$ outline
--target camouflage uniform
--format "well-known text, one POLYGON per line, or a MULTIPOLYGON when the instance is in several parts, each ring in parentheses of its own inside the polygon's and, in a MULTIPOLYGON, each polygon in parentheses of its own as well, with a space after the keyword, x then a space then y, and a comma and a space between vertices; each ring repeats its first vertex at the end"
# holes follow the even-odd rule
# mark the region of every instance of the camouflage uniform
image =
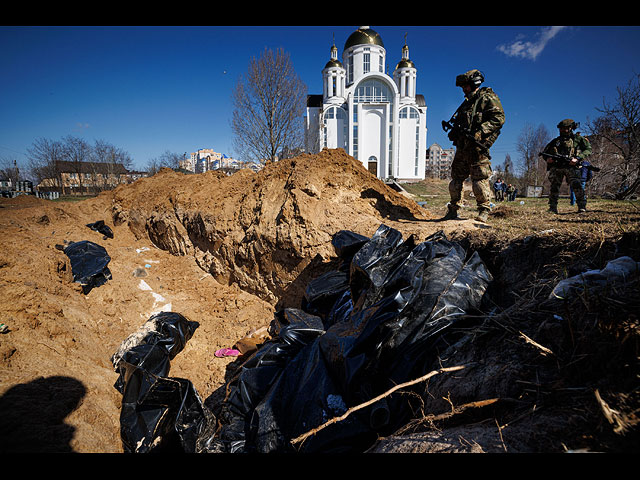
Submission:
MULTIPOLYGON (((573 189, 579 211, 585 211, 587 202, 586 197, 581 181, 581 170, 575 166, 556 167, 554 162, 548 165, 550 185, 549 205, 550 211, 557 212, 557 206, 560 187, 565 178, 567 183, 573 189)), ((573 157, 581 160, 591 154, 591 144, 586 138, 577 133, 570 131, 566 134, 562 134, 554 139, 547 145, 543 151, 543 155, 546 153, 573 157)), ((574 129, 576 124, 570 119, 566 119, 558 124, 557 128, 568 127, 574 129)))
MULTIPOLYGON (((489 181, 492 172, 489 154, 463 135, 449 135, 457 149, 451 167, 451 178, 449 189, 451 201, 448 208, 455 218, 455 213, 462 205, 461 194, 464 180, 470 176, 472 183, 472 189, 475 197, 479 212, 490 210, 491 192, 489 181)), ((495 142, 505 121, 505 115, 499 98, 490 87, 482 87, 468 94, 454 115, 453 122, 454 127, 468 130, 474 136, 476 140, 489 147, 495 142)), ((465 80, 480 72, 472 70, 457 77, 456 85, 461 86, 465 80)))

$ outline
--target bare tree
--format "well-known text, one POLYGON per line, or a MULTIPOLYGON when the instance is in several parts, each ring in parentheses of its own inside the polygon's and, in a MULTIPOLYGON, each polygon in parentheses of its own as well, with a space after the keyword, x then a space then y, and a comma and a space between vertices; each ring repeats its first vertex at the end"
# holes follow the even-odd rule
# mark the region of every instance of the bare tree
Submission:
POLYGON ((133 161, 129 153, 118 147, 103 140, 96 140, 93 146, 91 158, 93 162, 113 164, 120 164, 128 169, 132 169, 133 161))
POLYGON ((295 72, 289 56, 281 48, 274 51, 265 49, 261 57, 250 61, 246 78, 240 78, 233 93, 234 110, 232 120, 232 129, 235 135, 234 143, 235 149, 244 160, 263 162, 276 160, 279 152, 295 152, 304 145, 303 117, 307 91, 307 87, 295 72))
POLYGON ((603 114, 591 122, 586 123, 593 149, 592 158, 602 171, 593 179, 600 183, 602 188, 613 190, 617 198, 625 198, 637 191, 640 186, 640 75, 635 75, 624 87, 617 87, 617 98, 615 103, 611 104, 603 100, 603 107, 595 109, 603 114))
POLYGON ((534 185, 539 186, 543 184, 546 178, 546 163, 539 158, 539 154, 551 140, 550 134, 544 125, 542 124, 535 128, 529 124, 525 124, 521 133, 517 141, 516 148, 523 160, 522 174, 522 178, 524 182, 523 188, 529 185, 534 185))
MULTIPOLYGON (((79 190, 82 190, 84 183, 86 170, 83 164, 91 160, 92 148, 88 142, 81 138, 70 135, 63 138, 63 152, 64 160, 68 162, 72 165, 72 171, 76 176, 78 182, 79 190)), ((86 187, 86 191, 88 192, 88 187, 86 187)))
POLYGON ((91 151, 92 170, 94 181, 93 186, 104 190, 110 188, 115 184, 120 182, 120 176, 126 170, 131 169, 133 162, 128 152, 109 143, 102 140, 96 140, 91 151), (101 181, 101 184, 96 182, 101 181))
POLYGON ((149 176, 151 176, 158 172, 161 168, 166 167, 176 170, 180 167, 180 162, 183 158, 184 155, 173 152, 166 150, 157 158, 152 158, 147 164, 147 171, 149 176))
MULTIPOLYGON (((122 170, 121 164, 126 169, 132 165, 133 161, 127 152, 104 141, 98 139, 93 146, 83 139, 69 135, 60 140, 53 141, 45 138, 37 138, 27 150, 29 155, 28 168, 31 177, 37 185, 47 178, 54 183, 53 187, 60 188, 62 194, 66 193, 61 176, 64 170, 74 174, 80 189, 84 186, 88 192, 89 183, 94 187, 101 187, 95 182, 102 178, 105 182, 110 175, 122 170), (92 181, 87 182, 87 175, 91 175, 92 181), (63 168, 60 162, 67 162, 63 168)), ((101 186, 106 189, 106 183, 101 186)))
POLYGON ((30 173, 36 184, 41 182, 46 179, 50 179, 57 184, 56 186, 61 189, 64 195, 64 186, 61 179, 60 173, 56 163, 65 159, 64 150, 64 144, 60 141, 54 141, 44 138, 38 138, 33 143, 31 147, 27 149, 29 155, 28 166, 30 173))
POLYGON ((2 177, 10 180, 14 186, 20 179, 20 174, 19 169, 17 165, 17 160, 14 158, 7 159, 2 159, 0 162, 0 177, 2 177))

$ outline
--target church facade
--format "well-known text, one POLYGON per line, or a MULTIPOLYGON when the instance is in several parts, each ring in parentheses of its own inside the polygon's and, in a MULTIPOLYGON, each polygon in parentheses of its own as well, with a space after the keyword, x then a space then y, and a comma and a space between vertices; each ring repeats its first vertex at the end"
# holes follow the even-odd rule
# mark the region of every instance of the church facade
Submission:
POLYGON ((401 58, 395 66, 392 77, 387 74, 387 63, 386 52, 380 35, 369 27, 360 27, 347 38, 340 61, 335 43, 331 48, 329 60, 322 71, 323 83, 323 93, 308 96, 305 123, 305 147, 308 152, 316 153, 325 148, 341 148, 358 160, 372 173, 382 180, 418 181, 425 178, 425 162, 427 150, 426 106, 424 97, 416 92, 417 69, 409 57, 409 50, 406 42, 402 49, 401 58))

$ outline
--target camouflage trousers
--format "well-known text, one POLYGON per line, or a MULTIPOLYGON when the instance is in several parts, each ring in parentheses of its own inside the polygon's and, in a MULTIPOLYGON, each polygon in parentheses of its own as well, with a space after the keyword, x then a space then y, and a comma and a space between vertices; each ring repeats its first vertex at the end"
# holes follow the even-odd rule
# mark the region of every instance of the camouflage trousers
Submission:
POLYGON ((587 202, 585 193, 581 183, 580 170, 572 167, 566 168, 551 168, 548 175, 550 182, 549 207, 557 207, 559 195, 559 191, 564 179, 573 190, 575 195, 578 208, 585 208, 587 202))
POLYGON ((457 149, 451 166, 451 180, 449 184, 450 202, 450 207, 456 210, 462 207, 462 195, 463 183, 469 176, 471 179, 473 193, 476 199, 478 210, 490 210, 490 204, 492 196, 489 181, 492 171, 490 161, 488 157, 480 152, 473 146, 465 146, 457 149))

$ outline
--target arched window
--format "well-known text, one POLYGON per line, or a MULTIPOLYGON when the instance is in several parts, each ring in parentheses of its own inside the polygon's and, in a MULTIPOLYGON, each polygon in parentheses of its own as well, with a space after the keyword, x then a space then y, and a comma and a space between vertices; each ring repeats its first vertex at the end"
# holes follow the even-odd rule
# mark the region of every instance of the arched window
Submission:
POLYGON ((367 80, 366 80, 359 84, 354 93, 354 103, 377 102, 388 102, 392 103, 394 95, 386 82, 376 78, 372 78, 367 80))
POLYGON ((372 155, 368 159, 367 165, 367 169, 372 173, 377 176, 378 170, 378 162, 377 157, 372 155))
POLYGON ((419 156, 420 148, 419 150, 420 133, 420 116, 418 111, 416 108, 407 106, 401 109, 399 113, 399 117, 401 120, 410 119, 415 121, 415 144, 414 167, 414 173, 417 177, 418 174, 420 155, 419 156))
POLYGON ((331 148, 340 148, 347 149, 347 128, 348 124, 347 119, 347 113, 343 108, 335 106, 331 106, 324 112, 323 119, 323 146, 331 148), (328 136, 330 130, 334 131, 335 139, 335 145, 330 145, 328 136))

